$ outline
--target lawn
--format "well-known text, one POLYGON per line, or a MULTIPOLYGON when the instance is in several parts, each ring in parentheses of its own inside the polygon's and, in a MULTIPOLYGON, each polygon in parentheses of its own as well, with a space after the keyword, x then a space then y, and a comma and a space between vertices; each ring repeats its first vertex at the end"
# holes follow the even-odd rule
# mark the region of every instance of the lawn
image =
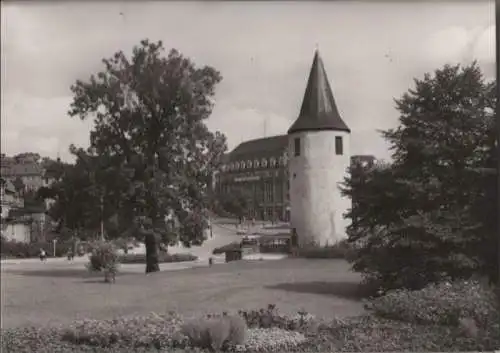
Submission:
POLYGON ((4 328, 32 325, 52 325, 69 323, 80 318, 106 319, 124 315, 143 315, 152 312, 162 313, 172 310, 184 315, 189 315, 265 307, 269 304, 275 304, 284 312, 295 313, 300 308, 320 317, 349 316, 365 312, 359 299, 359 276, 349 271, 349 265, 342 260, 321 260, 287 259, 274 261, 238 262, 207 267, 157 273, 150 275, 124 272, 118 275, 116 284, 103 284, 100 274, 90 274, 81 266, 71 266, 45 267, 41 265, 35 269, 9 268, 2 271, 2 312, 4 328))

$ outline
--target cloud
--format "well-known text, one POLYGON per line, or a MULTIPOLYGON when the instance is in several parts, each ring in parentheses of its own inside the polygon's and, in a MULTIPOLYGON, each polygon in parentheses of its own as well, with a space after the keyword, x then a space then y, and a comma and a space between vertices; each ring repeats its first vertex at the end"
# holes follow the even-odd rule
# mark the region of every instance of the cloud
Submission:
POLYGON ((495 25, 490 25, 469 29, 463 26, 455 26, 449 27, 435 33, 428 37, 424 44, 422 52, 427 62, 433 65, 438 65, 464 63, 469 63, 476 59, 479 64, 488 68, 491 64, 495 62, 495 25))
POLYGON ((42 98, 34 97, 27 99, 21 94, 12 94, 2 98, 2 138, 1 143, 2 153, 13 154, 25 151, 35 151, 54 158, 59 152, 63 158, 69 158, 68 146, 72 143, 83 145, 88 145, 89 133, 91 125, 91 121, 82 122, 76 118, 70 118, 67 114, 71 97, 42 98))
POLYGON ((231 148, 243 140, 263 136, 265 119, 268 135, 285 133, 298 114, 314 49, 318 44, 342 116, 353 131, 352 153, 368 151, 388 157, 387 146, 375 130, 394 127, 399 119, 392 100, 408 90, 413 79, 435 69, 447 62, 468 62, 476 57, 489 76, 495 70, 494 54, 493 5, 486 3, 467 4, 425 3, 400 4, 338 3, 245 3, 217 2, 203 3, 153 2, 139 3, 119 2, 65 4, 59 3, 2 3, 1 23, 2 27, 2 99, 1 122, 2 152, 11 153, 38 151, 54 156, 59 152, 64 156, 70 143, 87 146, 91 123, 69 118, 67 112, 71 98, 70 86, 77 79, 84 79, 102 68, 101 59, 121 49, 128 53, 141 39, 162 40, 167 50, 174 47, 200 65, 210 65, 221 71, 224 79, 217 89, 217 104, 208 125, 227 134, 231 148))

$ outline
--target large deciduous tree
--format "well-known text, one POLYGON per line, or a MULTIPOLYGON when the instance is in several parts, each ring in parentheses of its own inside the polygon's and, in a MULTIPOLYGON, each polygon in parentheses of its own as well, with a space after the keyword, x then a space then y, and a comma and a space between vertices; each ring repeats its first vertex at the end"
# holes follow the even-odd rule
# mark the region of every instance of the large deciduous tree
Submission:
POLYGON ((496 226, 492 219, 496 212, 497 202, 490 197, 496 195, 495 174, 487 171, 495 164, 495 129, 494 114, 496 102, 494 84, 485 82, 479 67, 474 63, 468 66, 446 66, 415 81, 415 88, 408 91, 395 103, 400 114, 399 127, 382 132, 383 136, 390 144, 393 154, 393 163, 364 170, 353 167, 344 192, 352 198, 353 206, 348 215, 353 221, 348 230, 349 241, 358 245, 352 260, 354 269, 364 274, 367 279, 379 281, 386 289, 402 287, 417 288, 446 277, 468 277, 475 274, 487 275, 493 280, 496 276, 496 248, 496 226))
MULTIPOLYGON (((74 97, 69 115, 83 119, 91 117, 94 122, 90 138, 89 155, 106 159, 110 164, 108 170, 114 174, 110 192, 114 192, 114 200, 119 219, 126 223, 135 223, 139 217, 151 220, 153 229, 165 229, 165 216, 174 214, 181 224, 189 223, 192 227, 181 235, 183 243, 202 242, 207 224, 206 210, 208 202, 207 191, 212 174, 218 167, 226 146, 225 136, 218 132, 212 134, 205 123, 211 114, 214 103, 215 86, 221 81, 221 74, 210 66, 197 67, 192 61, 175 50, 171 50, 166 57, 162 56, 164 50, 161 42, 153 43, 145 40, 134 48, 130 58, 122 52, 118 52, 108 59, 103 60, 104 70, 90 77, 89 81, 78 81, 71 87, 74 97)), ((147 253, 156 253, 156 242, 148 241, 147 253)), ((148 268, 155 269, 154 264, 148 264, 148 268)), ((153 262, 156 256, 149 256, 153 262)))

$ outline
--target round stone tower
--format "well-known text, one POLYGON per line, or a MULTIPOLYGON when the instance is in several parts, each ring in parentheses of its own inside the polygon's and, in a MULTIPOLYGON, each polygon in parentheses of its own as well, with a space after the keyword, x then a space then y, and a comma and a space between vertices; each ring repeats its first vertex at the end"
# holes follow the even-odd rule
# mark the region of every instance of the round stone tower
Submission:
POLYGON ((340 116, 333 95, 319 52, 316 50, 314 57, 299 116, 289 129, 288 134, 291 217, 291 228, 297 245, 301 247, 314 245, 319 246, 332 245, 346 237, 346 228, 351 220, 344 219, 344 215, 351 206, 351 200, 341 195, 340 186, 343 182, 350 164, 350 130, 340 116))

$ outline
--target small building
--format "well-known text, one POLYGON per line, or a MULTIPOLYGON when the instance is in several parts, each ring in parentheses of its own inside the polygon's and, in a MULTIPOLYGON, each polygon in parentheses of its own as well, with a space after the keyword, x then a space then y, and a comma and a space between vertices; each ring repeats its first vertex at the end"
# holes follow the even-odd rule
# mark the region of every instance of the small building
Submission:
POLYGON ((32 241, 31 236, 31 221, 23 219, 14 219, 2 221, 2 236, 4 236, 6 240, 20 242, 25 243, 29 243, 32 241))
POLYGON ((243 255, 243 251, 240 247, 240 249, 233 249, 225 251, 225 262, 227 263, 229 262, 242 260, 243 255))
POLYGON ((8 217, 10 212, 13 210, 22 208, 24 205, 23 199, 19 194, 11 181, 2 177, 0 179, 0 193, 1 215, 1 219, 4 219, 8 217))

